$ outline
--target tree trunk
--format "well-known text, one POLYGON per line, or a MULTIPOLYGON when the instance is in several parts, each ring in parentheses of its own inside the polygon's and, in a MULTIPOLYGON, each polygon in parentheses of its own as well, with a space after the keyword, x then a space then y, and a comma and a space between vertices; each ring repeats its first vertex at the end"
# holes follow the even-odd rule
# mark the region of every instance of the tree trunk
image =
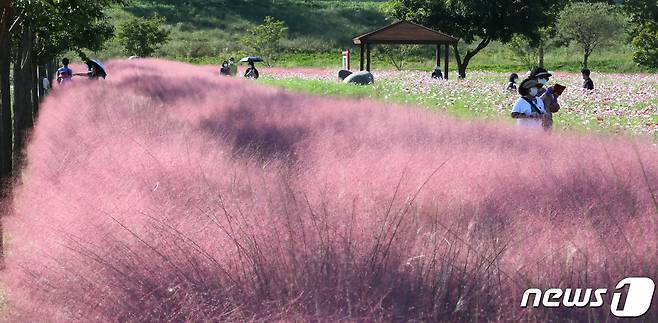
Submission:
POLYGON ((31 74, 31 100, 32 105, 31 107, 33 124, 37 120, 37 116, 38 112, 40 99, 39 90, 40 86, 39 83, 38 65, 34 59, 34 55, 31 54, 32 59, 30 65, 28 66, 30 70, 31 74))
MULTIPOLYGON (((5 203, 9 203, 9 185, 12 173, 12 126, 11 103, 10 71, 11 67, 11 38, 10 29, 12 17, 11 8, 11 1, 2 1, 0 5, 0 207, 5 209, 5 203)), ((0 267, 4 269, 4 235, 3 220, 0 218, 0 267)))
POLYGON ((37 115, 39 114, 39 104, 41 95, 39 95, 39 90, 41 87, 39 80, 39 66, 34 58, 34 53, 32 56, 32 64, 30 64, 32 75, 32 123, 35 123, 37 119, 37 115))
POLYGON ((4 190, 4 185, 11 175, 12 169, 12 130, 10 74, 11 48, 11 38, 9 32, 9 28, 11 23, 10 4, 5 2, 0 9, 0 191, 4 190))
POLYGON ((467 51, 463 59, 461 58, 457 44, 453 45, 453 47, 458 67, 459 77, 463 79, 466 78, 466 71, 471 59, 476 55, 490 43, 490 40, 487 38, 483 38, 474 50, 467 50, 467 51))
POLYGON ((582 66, 583 64, 583 69, 589 68, 588 67, 588 59, 591 53, 589 51, 585 50, 583 60, 582 66))
POLYGON ((14 157, 14 168, 18 170, 24 158, 24 147, 27 137, 28 131, 33 127, 33 108, 32 97, 34 86, 32 50, 31 46, 32 42, 31 31, 29 25, 23 25, 21 28, 21 41, 16 51, 17 55, 14 65, 14 157))
POLYGON ((52 89, 55 79, 56 75, 56 71, 58 68, 58 63, 56 58, 53 58, 49 60, 49 65, 47 69, 48 76, 47 76, 50 83, 51 89, 52 89))
POLYGON ((540 68, 544 68, 544 44, 542 40, 539 45, 538 52, 538 65, 540 68))
POLYGON ((46 89, 43 85, 43 79, 47 79, 47 69, 46 64, 41 64, 37 66, 37 83, 39 102, 41 102, 45 97, 46 93, 46 89))

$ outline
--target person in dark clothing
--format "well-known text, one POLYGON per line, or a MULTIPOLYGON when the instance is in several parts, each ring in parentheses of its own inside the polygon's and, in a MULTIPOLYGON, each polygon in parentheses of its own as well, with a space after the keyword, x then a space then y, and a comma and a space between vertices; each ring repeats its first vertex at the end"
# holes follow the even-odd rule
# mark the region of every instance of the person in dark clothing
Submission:
POLYGON ((436 65, 434 71, 432 73, 431 77, 435 79, 443 79, 443 76, 439 65, 436 65))
POLYGON ((101 62, 91 60, 87 60, 86 63, 88 70, 87 72, 75 73, 72 75, 77 76, 84 76, 91 80, 97 80, 101 78, 104 79, 107 77, 107 73, 103 67, 99 65, 100 63, 101 62))
POLYGON ((517 83, 519 78, 517 73, 512 73, 509 78, 509 80, 508 84, 506 88, 509 91, 516 91, 517 89, 516 83, 517 83))
POLYGON ((220 69, 220 75, 223 76, 230 76, 231 74, 231 73, 228 61, 223 61, 222 65, 220 69))
POLYGON ((588 69, 582 69, 581 72, 584 82, 583 84, 583 88, 589 90, 593 90, 594 88, 594 84, 591 78, 590 77, 591 71, 588 69))
POLYGON ((244 77, 254 79, 258 79, 259 77, 259 73, 257 69, 255 67, 254 62, 250 61, 249 64, 249 66, 245 72, 244 77))

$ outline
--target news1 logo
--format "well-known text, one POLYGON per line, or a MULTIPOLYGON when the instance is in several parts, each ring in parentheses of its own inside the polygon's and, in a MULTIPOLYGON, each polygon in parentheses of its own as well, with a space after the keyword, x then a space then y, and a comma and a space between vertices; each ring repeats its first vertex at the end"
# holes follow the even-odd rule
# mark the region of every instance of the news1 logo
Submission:
MULTIPOLYGON (((654 280, 646 277, 630 277, 622 280, 618 283, 612 295, 611 312, 614 316, 621 318, 637 318, 647 313, 651 306, 655 288, 654 280), (627 287, 626 293, 623 291, 627 287)), ((552 288, 542 292, 540 289, 532 288, 525 291, 521 303, 521 308, 527 308, 531 297, 534 296, 532 307, 536 308, 542 306, 546 308, 557 308, 561 307, 572 308, 598 308, 604 306, 604 296, 608 293, 607 289, 564 289, 552 288)))

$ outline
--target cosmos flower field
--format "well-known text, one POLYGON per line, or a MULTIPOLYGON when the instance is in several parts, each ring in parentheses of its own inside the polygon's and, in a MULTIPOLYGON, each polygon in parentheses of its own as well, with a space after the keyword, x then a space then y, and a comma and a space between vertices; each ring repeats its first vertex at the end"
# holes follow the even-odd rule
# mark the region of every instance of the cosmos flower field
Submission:
MULTIPOLYGON (((5 319, 15 322, 302 322, 428 322, 611 321, 609 294, 603 307, 591 309, 520 308, 525 288, 613 288, 623 277, 640 276, 658 279, 658 150, 651 138, 558 132, 550 136, 525 132, 505 123, 463 119, 427 110, 366 99, 309 96, 265 86, 260 82, 218 77, 215 69, 157 60, 109 61, 110 78, 99 82, 76 80, 70 86, 54 89, 43 105, 27 150, 27 164, 14 188, 13 202, 4 223, 7 240, 6 270, 2 274, 2 288, 6 292, 5 319)), ((492 75, 483 74, 461 84, 481 83, 492 75)), ((658 308, 648 312, 647 322, 658 319, 658 308)), ((444 101, 460 100, 456 87, 444 101)), ((391 82, 414 76, 411 72, 391 82)))
MULTIPOLYGON (((336 80, 335 71, 305 69, 274 69, 265 73, 266 83, 319 94, 358 95, 382 100, 412 104, 471 118, 505 120, 509 121, 509 113, 514 102, 518 97, 518 93, 505 91, 509 74, 477 71, 469 72, 467 79, 463 80, 438 81, 431 79, 429 73, 417 71, 373 71, 377 82, 374 86, 345 94, 343 90, 331 91, 335 86, 336 80), (300 79, 315 82, 312 89, 299 83, 300 79), (327 92, 322 92, 323 85, 328 85, 327 92)), ((604 132, 648 136, 658 141, 658 74, 592 74, 597 88, 593 91, 581 90, 582 79, 580 74, 557 72, 549 84, 558 83, 569 87, 560 99, 562 110, 554 116, 556 129, 589 132, 604 132)), ((527 72, 516 72, 522 78, 527 72)))

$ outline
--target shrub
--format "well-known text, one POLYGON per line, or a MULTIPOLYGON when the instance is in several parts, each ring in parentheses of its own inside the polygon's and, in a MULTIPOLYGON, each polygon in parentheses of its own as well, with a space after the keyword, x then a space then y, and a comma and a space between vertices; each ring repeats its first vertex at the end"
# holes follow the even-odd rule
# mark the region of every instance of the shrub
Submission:
POLYGON ((283 21, 277 20, 271 16, 267 16, 262 24, 251 28, 246 36, 244 36, 243 41, 244 46, 253 50, 255 55, 257 54, 262 55, 266 58, 269 64, 277 59, 281 49, 280 41, 286 37, 288 29, 283 21))
POLYGON ((642 65, 653 68, 658 68, 658 23, 649 22, 644 24, 638 29, 634 38, 633 39, 633 45, 636 49, 633 57, 635 62, 642 65))
POLYGON ((154 16, 150 18, 133 17, 124 22, 119 25, 117 37, 124 48, 124 53, 130 56, 135 55, 143 57, 149 57, 161 46, 168 40, 169 34, 169 30, 163 28, 165 23, 165 19, 158 16, 154 16))
MULTIPOLYGON (((83 322, 242 321, 571 321, 611 319, 609 308, 570 311, 522 309, 518 306, 525 287, 613 287, 623 277, 634 275, 655 277, 658 248, 655 224, 658 181, 658 153, 652 145, 611 138, 519 133, 507 126, 478 122, 461 122, 419 109, 386 106, 379 103, 302 96, 240 80, 215 77, 215 67, 199 68, 168 61, 110 61, 112 77, 103 82, 77 81, 47 97, 28 150, 29 162, 14 198, 14 209, 6 224, 11 243, 4 280, 10 291, 10 319, 17 321, 83 322)), ((654 307, 647 319, 658 317, 654 307)))

